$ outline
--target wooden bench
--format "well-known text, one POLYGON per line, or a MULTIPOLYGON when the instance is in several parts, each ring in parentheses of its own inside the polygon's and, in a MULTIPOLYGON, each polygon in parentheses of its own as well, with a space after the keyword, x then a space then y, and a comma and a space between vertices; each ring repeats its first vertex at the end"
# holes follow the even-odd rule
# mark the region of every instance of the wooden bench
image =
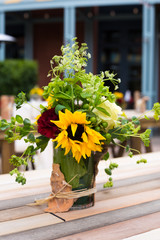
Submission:
POLYGON ((72 239, 105 239, 114 240, 123 239, 140 234, 150 234, 152 230, 154 234, 159 233, 160 223, 160 170, 160 152, 142 154, 142 157, 148 159, 148 164, 136 164, 136 161, 141 157, 137 155, 132 158, 126 157, 111 159, 119 164, 119 168, 113 171, 114 187, 109 189, 103 189, 103 184, 106 180, 106 176, 104 172, 104 168, 108 163, 102 160, 99 165, 99 172, 96 181, 98 190, 95 197, 95 206, 87 209, 71 211, 64 213, 50 214, 43 211, 47 205, 39 206, 28 206, 27 204, 34 202, 35 199, 39 199, 48 196, 50 192, 50 187, 49 183, 50 179, 51 169, 30 171, 26 172, 27 183, 24 187, 14 182, 14 178, 6 174, 0 176, 0 240, 32 240, 36 239, 40 240, 59 239, 67 240, 72 239))

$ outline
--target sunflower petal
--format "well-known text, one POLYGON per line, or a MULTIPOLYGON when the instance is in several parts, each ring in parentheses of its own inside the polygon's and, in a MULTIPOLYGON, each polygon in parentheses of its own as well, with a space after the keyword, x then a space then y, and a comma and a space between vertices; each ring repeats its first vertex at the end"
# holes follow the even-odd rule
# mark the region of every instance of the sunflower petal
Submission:
POLYGON ((79 163, 82 155, 81 154, 81 153, 77 151, 75 154, 75 158, 78 163, 79 163))
POLYGON ((88 138, 86 133, 84 132, 83 131, 82 137, 83 141, 87 143, 88 142, 88 138))
POLYGON ((77 129, 78 125, 74 123, 71 124, 72 135, 75 136, 75 133, 77 129))

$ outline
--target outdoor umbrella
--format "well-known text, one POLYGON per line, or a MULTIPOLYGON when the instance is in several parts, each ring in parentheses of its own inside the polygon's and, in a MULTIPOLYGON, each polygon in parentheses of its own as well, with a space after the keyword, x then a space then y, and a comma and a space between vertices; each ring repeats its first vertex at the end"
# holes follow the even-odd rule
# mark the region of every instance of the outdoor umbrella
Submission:
POLYGON ((9 35, 4 34, 0 34, 0 42, 13 42, 17 40, 13 37, 9 35))

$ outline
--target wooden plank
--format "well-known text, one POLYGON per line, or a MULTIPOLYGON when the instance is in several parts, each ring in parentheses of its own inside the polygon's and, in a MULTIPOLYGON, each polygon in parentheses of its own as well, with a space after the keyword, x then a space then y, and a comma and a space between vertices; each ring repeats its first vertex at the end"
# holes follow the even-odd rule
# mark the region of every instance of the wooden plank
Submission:
POLYGON ((35 207, 28 206, 24 206, 16 208, 9 209, 0 211, 0 222, 2 222, 18 219, 27 217, 35 215, 42 214, 44 213, 44 207, 45 209, 44 205, 42 206, 33 206, 35 207))
POLYGON ((31 183, 31 181, 25 184, 26 185, 17 184, 19 183, 13 184, 9 184, 5 185, 5 184, 0 186, 0 194, 4 192, 8 192, 8 191, 12 192, 12 191, 14 192, 16 190, 23 191, 21 190, 32 188, 36 188, 42 186, 51 184, 50 183, 50 182, 48 178, 43 178, 45 179, 41 179, 33 180, 31 183))
POLYGON ((50 195, 49 191, 48 193, 46 193, 35 195, 28 196, 12 199, 4 200, 0 201, 0 210, 10 209, 13 208, 20 207, 26 205, 30 203, 33 203, 36 199, 40 199, 48 197, 50 195))
MULTIPOLYGON (((149 182, 154 180, 158 180, 160 177, 160 176, 159 172, 153 172, 155 173, 140 176, 132 177, 126 179, 122 179, 116 180, 114 182, 114 187, 121 187, 126 186, 126 187, 130 185, 135 184, 142 182, 149 182)), ((100 183, 98 184, 97 185, 98 189, 99 187, 100 186, 104 186, 100 183)))
MULTIPOLYGON (((112 175, 114 180, 126 179, 129 178, 137 176, 145 175, 160 171, 160 152, 157 152, 153 153, 148 153, 140 155, 136 155, 135 154, 133 158, 125 157, 117 158, 113 159, 113 162, 117 163, 119 166, 118 168, 114 170, 112 175), (148 162, 145 164, 136 164, 136 161, 140 159, 141 158, 146 158, 148 162)), ((96 178, 96 181, 100 183, 106 181, 106 175, 104 171, 104 169, 108 166, 109 162, 110 161, 100 161, 98 168, 99 170, 98 174, 96 178)))
POLYGON ((121 222, 111 225, 99 228, 94 229, 89 231, 83 232, 65 237, 61 238, 58 239, 61 240, 67 240, 84 239, 91 240, 96 239, 107 240, 105 239, 114 240, 143 240, 150 239, 159 240, 160 233, 160 229, 156 229, 156 228, 160 228, 160 223, 159 218, 160 220, 160 212, 152 214, 151 214, 141 217, 121 222), (149 232, 147 232, 151 230, 153 231, 149 232), (158 236, 158 238, 155 237, 158 236), (157 230, 152 230, 155 229, 157 230), (139 234, 141 235, 136 235, 139 234), (135 235, 137 236, 132 236, 135 235), (138 238, 141 237, 140 239, 138 238))
POLYGON ((13 191, 9 191, 3 192, 0 194, 0 200, 15 199, 13 198, 32 196, 30 195, 36 194, 48 192, 52 191, 51 190, 50 184, 45 184, 41 186, 37 186, 33 188, 32 187, 28 188, 25 188, 25 187, 20 190, 21 189, 14 189, 13 191))
POLYGON ((160 228, 156 229, 155 229, 145 233, 139 234, 138 235, 123 239, 124 240, 137 240, 150 239, 159 240, 160 234, 160 228))
MULTIPOLYGON (((35 180, 45 179, 45 178, 49 180, 49 179, 51 175, 51 171, 53 170, 49 169, 43 169, 41 170, 32 170, 24 172, 24 174, 27 179, 27 185, 29 182, 33 182, 35 180)), ((0 187, 4 185, 10 185, 12 184, 16 186, 18 185, 15 181, 14 175, 12 178, 9 174, 3 174, 1 175, 0 176, 0 187)))
MULTIPOLYGON (((96 215, 94 214, 98 214, 111 211, 122 208, 138 205, 143 203, 152 201, 160 199, 160 193, 159 189, 157 189, 155 190, 143 192, 138 193, 120 197, 108 199, 101 201, 96 202, 94 206, 90 208, 86 209, 81 209, 81 211, 77 210, 64 213, 58 213, 57 215, 66 220, 67 221, 69 221, 86 217, 96 215)), ((106 197, 107 199, 107 195, 106 193, 106 197)))
POLYGON ((16 233, 30 229, 38 228, 51 225, 58 223, 63 222, 62 220, 51 214, 47 213, 43 214, 41 214, 34 216, 23 218, 15 220, 5 222, 1 222, 0 225, 0 236, 8 235, 9 234, 16 233))
POLYGON ((119 197, 124 196, 124 197, 128 195, 144 192, 149 191, 151 191, 155 189, 159 189, 160 183, 160 177, 159 179, 151 181, 144 182, 140 182, 136 184, 129 185, 121 187, 115 187, 108 189, 102 189, 104 190, 97 193, 96 194, 96 198, 95 196, 96 202, 101 201, 106 199, 110 199, 119 197), (127 190, 126 188, 127 186, 127 190))
MULTIPOLYGON (((61 237, 69 236, 73 234, 80 233, 94 229, 118 223, 132 219, 138 218, 144 216, 154 213, 158 212, 160 208, 160 200, 156 200, 156 201, 144 203, 142 204, 120 209, 113 211, 106 212, 101 214, 98 214, 80 219, 63 223, 56 224, 48 226, 17 233, 10 235, 3 236, 2 240, 29 240, 27 239, 34 240, 44 240, 57 239, 61 237)), ((155 225, 149 224, 153 227, 155 225)), ((114 235, 114 232, 111 233, 114 235)))
MULTIPOLYGON (((155 189, 153 181, 154 182, 155 180, 155 184, 159 184, 158 183, 160 176, 159 172, 153 174, 141 176, 136 177, 132 178, 118 180, 114 182, 114 186, 113 188, 105 189, 103 187, 103 183, 100 183, 96 185, 97 189, 96 198, 96 202, 100 200, 108 199, 112 196, 117 197, 119 196, 131 194, 139 191, 141 191, 141 189, 145 190, 149 190, 151 186, 155 189), (148 186, 147 187, 147 182, 149 182, 148 186), (126 192, 126 188, 127 186, 127 190, 126 192), (144 182, 144 187, 143 185, 144 182), (137 191, 136 190, 137 187, 137 191)), ((34 202, 36 199, 40 199, 45 198, 50 195, 50 191, 47 192, 47 186, 45 186, 44 189, 45 193, 31 195, 23 197, 23 194, 21 198, 21 196, 17 196, 17 198, 5 199, 0 201, 0 210, 14 208, 26 205, 26 204, 34 202)))

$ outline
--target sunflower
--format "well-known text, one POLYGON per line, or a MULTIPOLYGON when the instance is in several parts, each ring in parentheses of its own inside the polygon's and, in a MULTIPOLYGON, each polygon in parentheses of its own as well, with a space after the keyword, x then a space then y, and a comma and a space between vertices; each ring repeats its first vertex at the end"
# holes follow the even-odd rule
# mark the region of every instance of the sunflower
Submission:
POLYGON ((90 122, 86 120, 86 113, 83 113, 79 111, 77 111, 73 113, 66 109, 64 113, 60 111, 59 114, 59 121, 53 121, 51 120, 61 131, 58 135, 53 141, 57 141, 58 143, 56 147, 57 149, 60 145, 62 147, 60 148, 65 148, 65 156, 71 149, 73 156, 77 160, 78 164, 82 156, 86 159, 86 156, 90 157, 91 155, 91 151, 97 151, 101 152, 102 151, 101 144, 100 140, 105 140, 105 138, 98 132, 94 130, 87 126, 90 122))

